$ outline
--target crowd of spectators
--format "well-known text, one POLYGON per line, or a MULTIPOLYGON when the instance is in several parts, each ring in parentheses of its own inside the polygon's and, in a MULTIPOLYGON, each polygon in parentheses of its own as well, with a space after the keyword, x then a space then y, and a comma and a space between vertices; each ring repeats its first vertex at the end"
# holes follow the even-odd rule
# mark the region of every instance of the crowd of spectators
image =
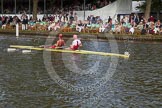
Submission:
POLYGON ((8 25, 9 26, 14 29, 17 23, 21 26, 22 31, 23 30, 31 30, 33 29, 51 31, 62 30, 66 28, 70 28, 78 32, 82 32, 86 29, 88 30, 92 30, 94 29, 98 31, 99 32, 103 32, 121 34, 138 34, 162 34, 162 25, 161 21, 152 16, 147 20, 142 16, 140 16, 137 14, 126 15, 117 20, 113 21, 115 19, 113 19, 109 16, 107 19, 107 21, 103 21, 102 18, 102 16, 96 16, 92 15, 88 16, 86 20, 82 21, 80 19, 79 21, 76 13, 71 12, 70 14, 55 14, 46 16, 45 14, 42 19, 34 20, 32 17, 28 18, 29 17, 25 14, 22 14, 22 16, 20 18, 16 16, 1 16, 0 19, 0 26, 2 29, 6 29, 8 25))

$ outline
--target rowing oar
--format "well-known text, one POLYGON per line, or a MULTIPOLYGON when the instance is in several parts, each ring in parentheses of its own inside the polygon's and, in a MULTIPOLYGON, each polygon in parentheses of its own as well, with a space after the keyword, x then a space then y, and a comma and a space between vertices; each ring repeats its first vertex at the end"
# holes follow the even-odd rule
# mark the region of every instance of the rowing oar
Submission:
POLYGON ((52 45, 41 45, 37 47, 43 48, 47 48, 51 46, 52 45))

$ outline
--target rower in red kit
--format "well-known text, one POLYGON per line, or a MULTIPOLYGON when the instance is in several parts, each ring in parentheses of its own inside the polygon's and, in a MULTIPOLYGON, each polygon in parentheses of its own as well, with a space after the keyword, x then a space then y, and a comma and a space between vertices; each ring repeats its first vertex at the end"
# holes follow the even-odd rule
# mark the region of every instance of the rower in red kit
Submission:
POLYGON ((51 48, 62 48, 65 44, 64 40, 62 38, 62 34, 59 34, 59 40, 56 42, 57 43, 50 47, 51 48))
POLYGON ((73 50, 78 50, 80 46, 81 48, 82 44, 80 40, 79 40, 77 35, 73 35, 73 39, 74 39, 72 43, 72 45, 70 45, 70 49, 73 50))

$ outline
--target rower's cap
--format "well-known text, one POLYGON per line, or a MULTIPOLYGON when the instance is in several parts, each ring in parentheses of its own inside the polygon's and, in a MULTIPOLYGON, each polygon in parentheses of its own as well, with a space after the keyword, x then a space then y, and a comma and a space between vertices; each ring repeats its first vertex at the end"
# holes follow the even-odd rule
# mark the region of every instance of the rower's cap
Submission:
POLYGON ((77 39, 77 35, 73 35, 73 38, 76 39, 77 39))
POLYGON ((59 34, 59 38, 62 38, 62 34, 59 34))

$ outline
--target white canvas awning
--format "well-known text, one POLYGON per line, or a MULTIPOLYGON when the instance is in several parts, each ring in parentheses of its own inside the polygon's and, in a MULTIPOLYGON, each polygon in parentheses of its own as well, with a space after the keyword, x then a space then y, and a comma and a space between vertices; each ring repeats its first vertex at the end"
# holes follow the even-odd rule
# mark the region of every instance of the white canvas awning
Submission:
MULTIPOLYGON (((112 18, 115 18, 117 14, 131 14, 132 12, 132 0, 117 0, 117 1, 110 4, 102 8, 91 11, 85 11, 85 17, 86 19, 89 15, 100 16, 103 20, 107 20, 110 15, 112 18)), ((78 17, 78 19, 83 20, 84 18, 84 11, 74 11, 77 13, 78 17)))

